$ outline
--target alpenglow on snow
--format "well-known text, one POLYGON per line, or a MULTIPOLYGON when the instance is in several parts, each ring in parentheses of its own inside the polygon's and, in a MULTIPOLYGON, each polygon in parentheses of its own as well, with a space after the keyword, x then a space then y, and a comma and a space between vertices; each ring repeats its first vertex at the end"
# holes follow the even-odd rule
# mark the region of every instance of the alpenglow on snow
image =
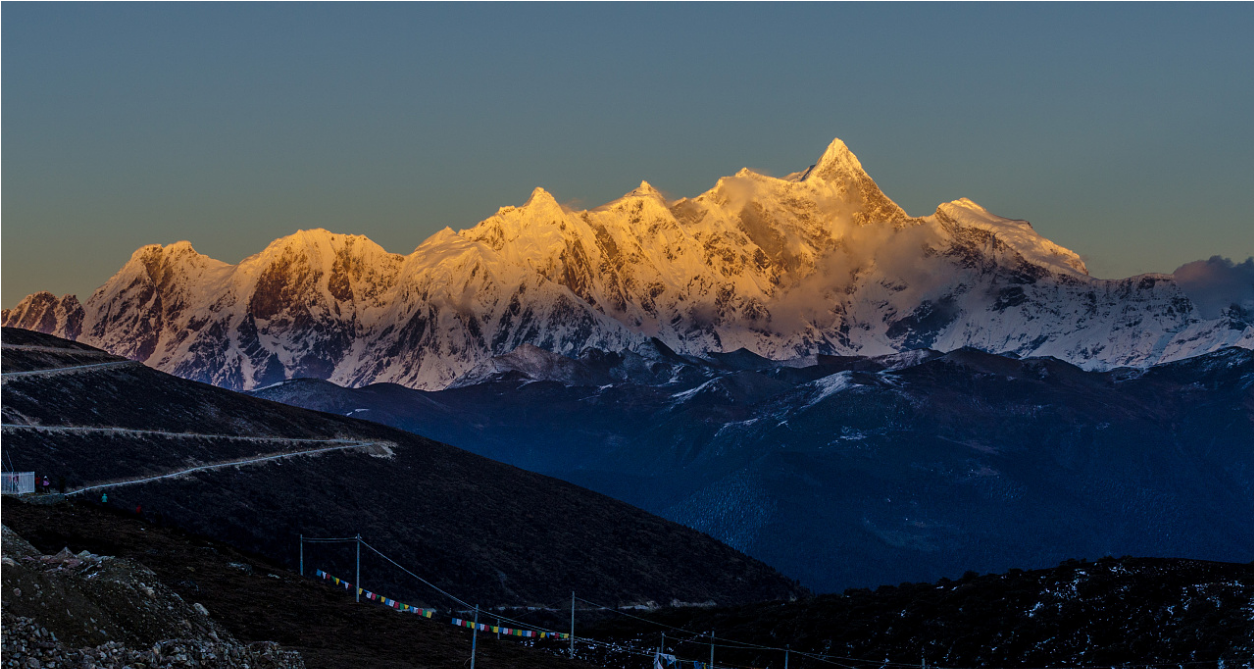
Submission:
POLYGON ((1234 346, 1254 348, 1254 316, 1239 304, 1204 319, 1170 275, 1150 274, 1114 281, 1090 277, 1080 256, 1040 236, 1026 221, 1003 218, 964 198, 943 204, 927 217, 911 217, 881 191, 842 141, 835 139, 812 168, 779 179, 743 169, 697 197, 669 200, 647 183, 603 206, 581 212, 565 208, 539 187, 521 207, 508 206, 468 230, 440 230, 408 255, 391 254, 365 237, 311 229, 282 238, 235 266, 198 254, 188 242, 145 246, 85 302, 38 292, 3 314, 3 323, 75 339, 180 376, 244 390, 296 377, 314 377, 352 386, 385 381, 423 389, 443 388, 477 365, 526 344, 569 356, 589 347, 623 351, 656 338, 680 353, 702 354, 743 348, 776 360, 816 354, 877 355, 922 348, 951 350, 966 346, 1023 356, 1054 356, 1089 369, 1150 365, 1234 346))

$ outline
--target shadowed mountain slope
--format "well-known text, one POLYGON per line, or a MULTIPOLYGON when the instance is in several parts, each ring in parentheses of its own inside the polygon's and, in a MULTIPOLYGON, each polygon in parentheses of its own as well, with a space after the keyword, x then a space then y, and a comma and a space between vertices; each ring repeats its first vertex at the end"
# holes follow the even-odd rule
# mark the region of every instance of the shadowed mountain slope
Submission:
POLYGON ((703 359, 659 355, 642 363, 626 355, 590 351, 566 364, 524 368, 505 364, 476 384, 426 393, 385 384, 350 390, 315 380, 295 380, 256 392, 266 398, 387 423, 456 444, 499 460, 578 483, 706 532, 821 591, 1052 564, 1070 558, 1133 555, 1244 561, 1254 558, 1254 477, 1254 352, 1232 348, 1143 370, 1090 372, 1054 358, 1017 359, 964 348, 951 352, 917 351, 874 358, 824 356, 769 365, 744 353, 703 359))
MULTIPOLYGON (((361 536, 444 589, 485 605, 554 602, 575 590, 618 601, 743 601, 793 596, 800 588, 768 567, 700 533, 593 492, 381 425, 291 407, 172 377, 140 365, 78 367, 81 348, 69 349, 63 362, 46 359, 51 351, 71 344, 33 333, 3 330, 5 465, 65 479, 70 487, 166 473, 218 463, 281 455, 270 461, 217 468, 108 489, 110 506, 143 509, 180 527, 295 566, 298 536, 361 536), (8 375, 9 368, 48 369, 49 373, 8 375), (339 449, 315 454, 295 454, 321 448, 339 449)), ((381 570, 368 585, 418 603, 439 599, 393 571, 381 570)), ((350 574, 351 550, 324 547, 306 556, 307 564, 350 574)))

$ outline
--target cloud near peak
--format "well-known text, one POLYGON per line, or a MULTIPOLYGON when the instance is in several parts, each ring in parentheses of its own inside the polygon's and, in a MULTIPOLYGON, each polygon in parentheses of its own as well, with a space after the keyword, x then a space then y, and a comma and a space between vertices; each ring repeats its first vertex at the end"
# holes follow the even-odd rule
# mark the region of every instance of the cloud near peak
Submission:
POLYGON ((1175 270, 1173 275, 1176 282, 1197 307, 1203 318, 1217 318, 1224 309, 1235 304, 1247 309, 1254 308, 1254 256, 1238 264, 1229 259, 1216 255, 1207 260, 1199 260, 1185 264, 1175 270))

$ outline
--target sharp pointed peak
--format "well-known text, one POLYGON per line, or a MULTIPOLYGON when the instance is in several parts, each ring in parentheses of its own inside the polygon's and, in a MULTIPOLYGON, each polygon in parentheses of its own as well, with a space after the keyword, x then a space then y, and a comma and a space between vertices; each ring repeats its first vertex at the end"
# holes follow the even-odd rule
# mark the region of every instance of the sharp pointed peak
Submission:
POLYGON ((628 193, 623 197, 650 197, 660 199, 665 201, 665 197, 661 192, 646 181, 642 180, 639 186, 628 193))
POLYGON ((523 207, 530 207, 536 205, 543 205, 560 206, 554 196, 543 188, 538 186, 533 189, 533 190, 523 207))
POLYGON ((806 172, 802 180, 819 179, 829 181, 838 180, 842 177, 853 176, 864 176, 865 172, 860 162, 844 142, 836 137, 828 146, 817 162, 806 172))
POLYGON ((825 155, 837 153, 845 153, 849 152, 847 145, 843 140, 837 137, 833 139, 825 150, 825 155))

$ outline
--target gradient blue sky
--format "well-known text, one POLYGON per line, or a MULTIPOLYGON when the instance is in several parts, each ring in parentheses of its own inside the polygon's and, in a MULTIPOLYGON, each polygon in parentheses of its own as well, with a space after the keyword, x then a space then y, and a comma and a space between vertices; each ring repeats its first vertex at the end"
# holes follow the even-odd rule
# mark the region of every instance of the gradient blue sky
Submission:
POLYGON ((87 297, 141 245, 189 239, 200 252, 233 263, 301 227, 365 234, 391 251, 407 253, 441 227, 466 228, 542 185, 561 201, 595 207, 646 180, 675 197, 696 195, 743 166, 781 175, 810 165, 834 136, 844 139, 887 194, 915 215, 927 215, 941 202, 968 196, 1000 215, 1029 219, 1044 235, 1082 254, 1097 277, 1172 270, 1186 262, 1218 254, 1241 260, 1254 251, 1254 4, 817 5, 165 4, 3 4, 2 302, 7 307, 40 288, 87 297))

